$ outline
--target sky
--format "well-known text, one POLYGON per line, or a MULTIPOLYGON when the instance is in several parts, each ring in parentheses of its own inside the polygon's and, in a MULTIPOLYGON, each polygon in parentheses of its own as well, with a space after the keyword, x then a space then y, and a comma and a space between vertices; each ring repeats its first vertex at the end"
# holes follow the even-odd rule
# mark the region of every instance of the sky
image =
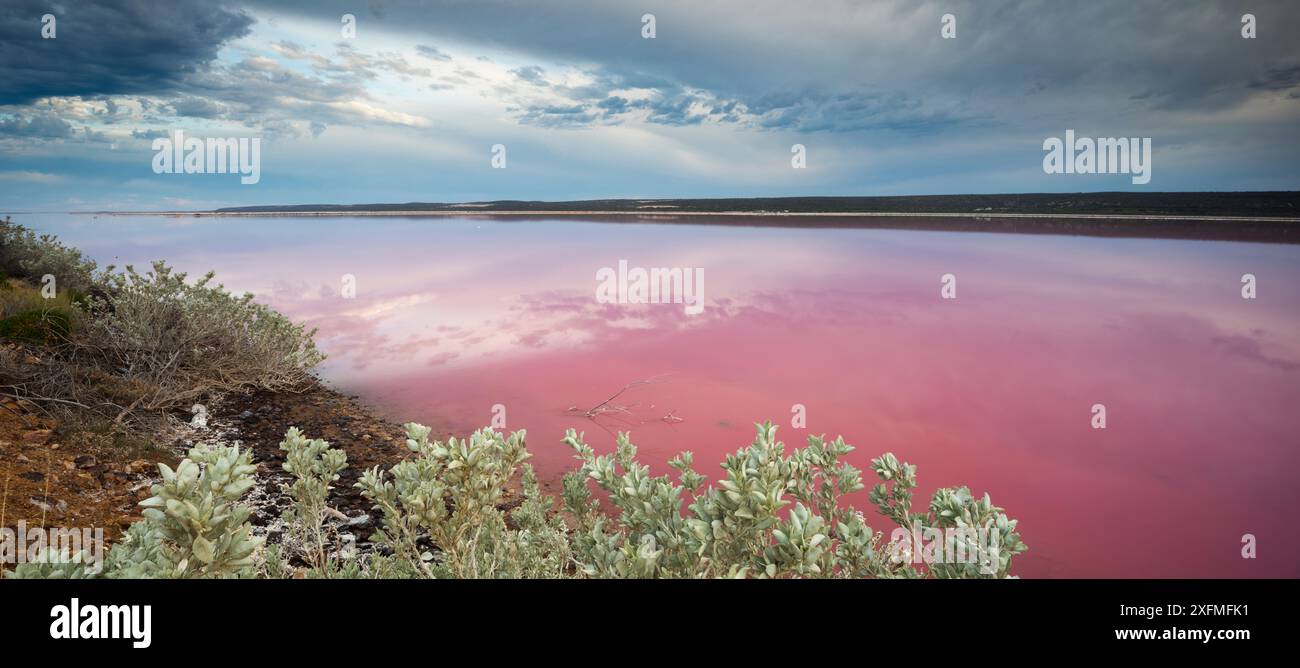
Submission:
POLYGON ((1294 190, 1300 177, 1300 3, 1283 1, 896 1, 644 0, 252 1, 6 0, 0 8, 0 211, 181 210, 263 204, 486 201, 492 200, 1112 191, 1294 190), (1151 138, 1151 182, 1137 185, 1127 174, 1047 174, 1043 142, 1069 130, 1079 136, 1151 138), (235 174, 156 174, 154 140, 179 130, 191 137, 260 139, 260 179, 247 185, 235 174), (1254 39, 1243 38, 1243 13, 1253 15, 1254 39), (793 146, 804 146, 805 168, 792 166, 793 146), (505 168, 493 168, 497 145, 504 148, 505 168))

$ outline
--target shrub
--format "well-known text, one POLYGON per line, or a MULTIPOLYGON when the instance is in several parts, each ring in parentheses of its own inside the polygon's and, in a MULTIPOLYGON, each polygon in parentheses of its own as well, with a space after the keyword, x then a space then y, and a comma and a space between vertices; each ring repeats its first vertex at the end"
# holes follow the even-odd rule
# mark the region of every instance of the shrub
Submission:
POLYGON ((563 527, 557 518, 547 518, 554 501, 540 495, 531 467, 525 468, 525 503, 511 515, 517 528, 509 528, 501 505, 506 489, 527 457, 524 430, 505 437, 487 428, 476 432, 467 439, 450 439, 445 443, 428 441, 429 428, 413 423, 407 425, 407 447, 419 455, 396 465, 385 476, 377 467, 365 472, 357 486, 382 514, 382 523, 373 540, 393 552, 408 573, 432 577, 559 577, 568 563, 563 527), (421 547, 420 538, 427 535, 442 553, 438 563, 432 552, 421 547))
MULTIPOLYGON (((648 474, 627 434, 619 434, 614 454, 598 456, 573 429, 564 438, 582 464, 564 479, 564 518, 551 498, 540 493, 521 431, 506 436, 485 428, 466 438, 431 443, 427 426, 407 424, 408 446, 417 455, 382 473, 377 466, 365 472, 357 486, 383 516, 372 540, 381 552, 348 559, 327 551, 328 490, 346 465, 344 454, 291 428, 282 443, 294 483, 284 487, 294 503, 283 517, 294 540, 254 554, 263 540, 251 537, 247 510, 237 502, 253 484, 248 454, 233 448, 195 448, 175 471, 160 465, 163 479, 145 505, 145 520, 134 525, 106 557, 103 577, 284 577, 295 571, 290 560, 300 557, 309 564, 308 576, 365 578, 468 577, 538 578, 543 577, 686 578, 706 577, 819 578, 1009 578, 1013 558, 1026 550, 1013 521, 985 495, 977 501, 965 487, 939 489, 924 514, 911 510, 916 468, 887 453, 871 462, 881 482, 868 495, 882 515, 900 526, 889 540, 868 526, 864 514, 844 503, 844 496, 865 489, 858 470, 842 459, 854 449, 842 440, 810 436, 806 447, 786 453, 771 423, 758 424, 754 442, 726 457, 716 487, 694 469, 689 451, 670 460, 678 479, 648 474), (914 564, 915 548, 970 557, 914 564), (938 534, 938 542, 921 547, 907 540, 914 534, 938 534), (518 485, 524 500, 508 511, 507 493, 518 485), (590 482, 607 494, 606 501, 593 498, 590 482), (973 538, 980 529, 991 541, 973 538)), ((82 558, 63 554, 18 567, 13 577, 89 577, 82 558)))
POLYGON ((163 547, 157 551, 162 563, 154 562, 159 573, 172 577, 224 577, 246 575, 251 571, 253 553, 263 539, 251 537, 250 510, 238 502, 253 486, 252 474, 255 470, 247 451, 241 453, 238 446, 209 448, 195 447, 174 471, 159 463, 162 483, 152 487, 153 496, 141 503, 152 533, 141 537, 141 545, 147 550, 156 542, 163 547))
POLYGON ((878 547, 881 539, 867 525, 863 514, 842 503, 841 496, 863 489, 859 471, 840 459, 854 449, 840 438, 830 442, 810 435, 807 447, 785 455, 783 443, 775 440, 776 427, 767 422, 758 426, 753 444, 726 457, 722 465, 725 476, 716 487, 703 488, 706 478, 692 468, 693 456, 687 451, 669 462, 679 473, 677 485, 667 476, 651 476, 646 466, 635 461, 636 449, 626 434, 619 434, 614 455, 596 456, 578 433, 570 429, 564 438, 583 465, 565 484, 565 505, 580 520, 575 539, 575 559, 584 574, 601 577, 906 577, 919 575, 909 564, 894 563, 878 547), (613 519, 584 512, 593 502, 583 479, 593 480, 619 512, 613 519), (685 494, 691 496, 687 514, 682 512, 685 494))
POLYGON ((119 369, 121 379, 140 383, 148 392, 138 397, 136 406, 145 410, 162 410, 189 406, 199 399, 250 389, 281 390, 300 384, 308 370, 323 359, 311 339, 313 335, 270 308, 253 302, 250 293, 236 298, 220 285, 211 285, 212 272, 190 284, 185 273, 176 271, 161 262, 154 262, 150 272, 140 273, 128 265, 123 272, 106 272, 101 279, 108 297, 93 300, 86 346, 112 368, 119 369))
POLYGON ((505 576, 668 577, 1009 577, 1013 556, 1026 550, 1012 521, 985 496, 976 502, 966 487, 938 489, 926 514, 911 512, 916 469, 888 453, 873 461, 873 470, 883 481, 869 495, 883 516, 898 523, 903 536, 938 533, 942 558, 920 569, 913 559, 913 545, 895 533, 889 540, 869 527, 863 514, 844 502, 844 496, 865 489, 859 471, 842 459, 855 448, 838 438, 809 437, 807 447, 786 454, 772 423, 758 425, 754 443, 725 458, 717 488, 692 468, 693 456, 688 451, 669 461, 679 480, 648 474, 627 434, 619 434, 615 454, 598 456, 573 429, 564 438, 582 465, 564 478, 564 506, 573 528, 560 524, 551 499, 540 494, 531 468, 525 464, 521 483, 526 501, 509 516, 516 526, 509 529, 498 506, 527 455, 522 431, 506 437, 489 430, 478 431, 468 439, 429 443, 427 427, 408 424, 408 446, 421 455, 393 468, 391 481, 374 468, 358 484, 385 518, 375 540, 411 566, 406 575, 464 577, 505 576), (591 492, 589 481, 601 489, 616 512, 609 514, 591 492), (426 534, 440 550, 440 558, 418 546, 426 534))
MULTIPOLYGON (((336 559, 331 555, 329 545, 337 539, 327 528, 326 520, 333 513, 327 504, 331 483, 339 479, 339 472, 346 468, 346 455, 343 451, 329 448, 329 442, 317 439, 307 439, 297 427, 289 428, 279 448, 287 453, 283 469, 294 476, 294 482, 282 489, 293 499, 293 504, 283 517, 288 530, 285 542, 307 563, 315 575, 329 577, 337 570, 336 559)), ((289 559, 289 554, 275 555, 279 559, 289 559)))
POLYGON ((37 284, 45 274, 54 275, 59 289, 83 294, 89 293, 94 286, 95 263, 82 255, 79 250, 66 246, 51 235, 40 235, 6 217, 0 224, 0 275, 24 279, 37 284))

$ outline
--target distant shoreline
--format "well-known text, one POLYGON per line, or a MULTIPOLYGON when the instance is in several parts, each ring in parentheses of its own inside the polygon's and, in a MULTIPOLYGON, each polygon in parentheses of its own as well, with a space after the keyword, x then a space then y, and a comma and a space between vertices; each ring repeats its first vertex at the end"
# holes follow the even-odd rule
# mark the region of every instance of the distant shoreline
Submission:
POLYGON ((648 218, 705 217, 727 217, 892 218, 897 217, 920 218, 962 218, 979 219, 990 218, 1112 220, 1224 221, 1300 223, 1300 217, 1158 214, 1101 214, 960 212, 805 212, 650 210, 638 211, 616 210, 508 210, 486 209, 445 209, 441 210, 328 210, 276 211, 118 211, 66 212, 79 215, 105 215, 221 217, 233 216, 252 217, 354 217, 359 216, 382 217, 450 217, 473 216, 489 217, 542 216, 610 216, 648 218))
POLYGON ((560 218, 593 223, 628 224, 678 224, 737 227, 767 227, 797 229, 873 229, 1021 234, 1300 244, 1300 217, 1143 214, 1054 214, 1032 213, 806 212, 656 211, 639 212, 576 210, 522 211, 448 209, 403 211, 312 211, 106 212, 101 215, 218 218, 283 218, 390 217, 435 219, 474 218, 525 223, 560 218))
POLYGON ((206 211, 137 211, 85 212, 108 216, 143 216, 237 218, 330 218, 334 217, 471 218, 523 222, 560 218, 586 222, 758 227, 886 229, 1233 241, 1300 244, 1300 191, 1214 192, 1123 192, 872 196, 750 197, 677 199, 663 198, 621 198, 553 201, 519 200, 339 204, 315 203, 229 207, 206 211))

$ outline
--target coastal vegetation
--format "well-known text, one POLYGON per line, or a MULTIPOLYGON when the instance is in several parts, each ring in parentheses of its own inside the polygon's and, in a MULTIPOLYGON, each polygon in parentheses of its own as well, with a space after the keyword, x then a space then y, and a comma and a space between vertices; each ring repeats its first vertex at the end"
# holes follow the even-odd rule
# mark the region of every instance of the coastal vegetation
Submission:
POLYGON ((249 522, 250 509, 239 501, 254 485, 252 462, 238 447, 195 447, 175 470, 160 465, 161 480, 144 503, 145 515, 99 565, 84 554, 48 552, 43 559, 18 566, 12 578, 262 577, 361 578, 809 578, 1008 578, 1014 557, 1027 549, 1011 519, 985 495, 978 499, 965 487, 938 489, 925 513, 912 510, 917 469, 888 453, 871 461, 879 482, 868 495, 880 514, 898 524, 904 533, 939 531, 946 542, 935 553, 966 555, 961 559, 919 560, 896 534, 887 542, 843 496, 864 489, 860 471, 843 460, 853 446, 815 436, 787 454, 771 423, 759 424, 754 442, 726 457, 716 484, 694 469, 691 452, 682 453, 670 462, 678 476, 655 476, 638 459, 628 434, 619 434, 616 453, 598 456, 573 429, 564 438, 581 465, 565 477, 561 503, 540 492, 521 430, 507 435, 485 428, 463 439, 429 440, 430 428, 411 422, 406 443, 413 456, 386 471, 370 468, 357 484, 381 516, 371 553, 361 554, 341 543, 329 519, 328 492, 347 463, 343 452, 291 429, 280 445, 288 454, 284 468, 295 480, 284 489, 294 501, 284 517, 292 527, 281 544, 265 547, 249 522), (518 489, 522 498, 507 504, 511 489, 518 489), (596 499, 593 486, 606 496, 596 499))

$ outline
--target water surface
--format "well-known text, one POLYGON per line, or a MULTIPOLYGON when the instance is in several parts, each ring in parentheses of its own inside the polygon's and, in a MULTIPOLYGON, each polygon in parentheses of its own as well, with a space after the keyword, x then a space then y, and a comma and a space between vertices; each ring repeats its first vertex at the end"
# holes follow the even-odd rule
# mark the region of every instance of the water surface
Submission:
MULTIPOLYGON (((1300 576, 1300 543, 1291 514, 1300 495, 1300 245, 886 230, 753 228, 679 224, 605 224, 578 220, 457 218, 225 218, 26 215, 14 219, 61 236, 103 263, 138 264, 160 257, 193 274, 215 269, 219 280, 319 329, 318 343, 329 356, 321 375, 398 417, 462 432, 487 424, 500 403, 509 429, 527 428, 536 466, 553 491, 573 460, 559 439, 569 425, 583 431, 600 453, 612 450, 614 430, 631 430, 643 461, 662 474, 672 453, 693 449, 701 472, 717 474, 712 463, 753 439, 753 422, 771 418, 790 447, 812 433, 841 434, 858 448, 851 460, 865 470, 871 457, 888 450, 919 466, 918 510, 935 487, 967 484, 1016 516, 1031 551, 1017 562, 1021 576, 1205 577, 1300 576), (701 315, 687 315, 681 304, 600 304, 595 298, 596 272, 621 260, 632 266, 704 268, 706 305, 701 315), (594 406, 630 382, 651 379, 619 397, 625 411, 592 421, 568 410, 594 406), (1258 299, 1242 299, 1240 278, 1247 272, 1258 277, 1258 299), (940 299, 940 276, 957 277, 957 299, 940 299), (1256 536, 1258 559, 1241 558, 1242 534, 1256 536), (794 404, 807 407, 807 430, 790 427, 794 404), (1107 429, 1092 429, 1091 406, 1107 408, 1107 429), (346 274, 355 278, 356 298, 339 296, 346 274)), ((865 490, 850 501, 868 507, 865 490)), ((873 528, 891 528, 873 515, 873 528)))

